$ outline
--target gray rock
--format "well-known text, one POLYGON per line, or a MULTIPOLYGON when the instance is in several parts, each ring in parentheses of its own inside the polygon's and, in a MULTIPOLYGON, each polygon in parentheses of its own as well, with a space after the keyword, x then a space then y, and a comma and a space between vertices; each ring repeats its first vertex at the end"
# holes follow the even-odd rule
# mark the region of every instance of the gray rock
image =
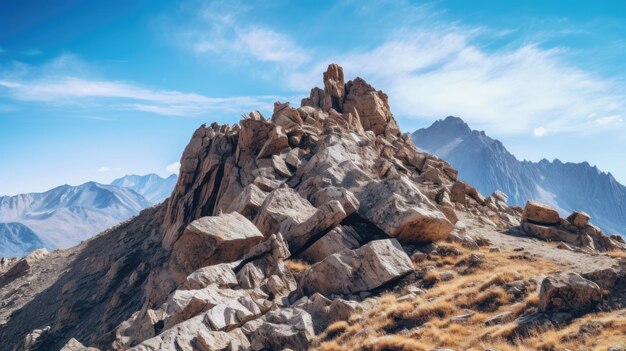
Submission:
POLYGON ((325 295, 336 294, 353 294, 373 289, 399 278, 413 271, 411 260, 403 250, 399 243, 394 239, 387 239, 373 241, 355 250, 346 250, 332 255, 312 266, 302 273, 300 285, 304 293, 308 295, 318 292, 325 295))

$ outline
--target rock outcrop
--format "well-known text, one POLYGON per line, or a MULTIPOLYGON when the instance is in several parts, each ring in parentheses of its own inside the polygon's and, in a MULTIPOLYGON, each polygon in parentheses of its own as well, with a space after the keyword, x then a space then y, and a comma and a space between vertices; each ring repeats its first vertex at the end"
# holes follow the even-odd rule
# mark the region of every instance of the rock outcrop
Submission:
POLYGON ((521 225, 522 230, 529 234, 548 241, 558 241, 581 248, 590 252, 600 251, 601 252, 626 249, 626 245, 622 242, 606 235, 597 227, 590 223, 590 217, 586 213, 578 211, 573 212, 567 219, 560 218, 558 212, 550 206, 532 201, 528 201, 524 209, 521 225))
MULTIPOLYGON (((194 133, 181 158, 180 176, 171 197, 163 204, 143 212, 133 220, 85 243, 61 277, 10 318, 8 325, 0 328, 0 349, 9 349, 28 338, 47 341, 50 348, 84 345, 113 350, 304 350, 332 322, 348 319, 354 313, 378 304, 382 292, 403 289, 406 284, 413 284, 407 299, 417 296, 421 290, 437 281, 448 281, 483 264, 486 256, 473 254, 456 262, 462 272, 437 272, 435 266, 417 267, 427 257, 460 256, 457 249, 439 246, 438 241, 456 241, 474 251, 490 241, 469 234, 470 223, 501 232, 520 225, 528 231, 531 226, 586 234, 596 249, 609 249, 609 244, 586 222, 583 214, 574 214, 571 225, 537 203, 526 209, 522 221, 522 209, 507 206, 507 195, 498 191, 487 197, 459 178, 459 173, 443 160, 415 149, 408 135, 401 134, 384 95, 359 78, 346 82, 341 67, 332 64, 324 75, 324 89, 314 88, 299 108, 277 101, 270 119, 254 111, 234 125, 203 125, 194 133), (38 311, 48 303, 54 307, 38 311)), ((582 290, 579 280, 546 280, 540 308, 547 311, 563 308, 591 309, 595 304, 597 281, 609 285, 610 273, 593 273, 582 290)), ((507 292, 522 296, 528 292, 524 282, 510 282, 507 292)), ((29 270, 14 264, 12 269, 27 275, 29 270)), ((448 257, 437 264, 452 260, 448 257)))
POLYGON ((546 312, 565 311, 574 314, 581 314, 592 309, 598 305, 602 297, 602 292, 600 287, 595 283, 586 279, 575 273, 571 272, 557 276, 544 279, 541 285, 540 291, 539 310, 546 312))
POLYGON ((348 250, 333 254, 322 261, 312 266, 302 274, 300 286, 304 294, 309 295, 317 292, 325 296, 347 294, 353 294, 372 290, 401 277, 413 271, 411 260, 403 250, 398 241, 391 239, 373 241, 355 250, 348 250))

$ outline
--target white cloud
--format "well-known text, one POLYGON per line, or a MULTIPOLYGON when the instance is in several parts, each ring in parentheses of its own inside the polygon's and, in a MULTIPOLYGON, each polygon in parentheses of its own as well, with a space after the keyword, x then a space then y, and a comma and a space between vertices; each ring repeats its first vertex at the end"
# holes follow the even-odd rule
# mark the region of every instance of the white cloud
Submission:
POLYGON ((290 36, 277 30, 250 23, 244 16, 251 8, 237 1, 231 2, 213 1, 207 4, 203 4, 200 9, 194 9, 195 18, 188 20, 184 29, 179 28, 174 31, 180 32, 174 39, 196 53, 217 55, 228 61, 240 61, 250 58, 263 62, 286 64, 297 66, 308 62, 310 57, 306 50, 292 40, 290 36))
POLYGON ((265 111, 271 111, 274 102, 285 98, 274 96, 258 96, 208 97, 200 94, 147 88, 135 83, 80 77, 62 74, 66 70, 57 68, 43 70, 38 74, 16 74, 12 72, 0 72, 0 88, 4 88, 8 95, 15 100, 70 104, 111 108, 121 110, 131 110, 171 116, 198 116, 217 111, 228 113, 239 114, 257 109, 265 111))
POLYGON ((104 166, 97 169, 98 174, 99 173, 106 173, 111 171, 111 168, 109 167, 104 166))
POLYGON ((598 117, 595 121, 596 123, 603 126, 622 122, 622 120, 621 116, 617 115, 612 115, 610 116, 606 116, 599 118, 598 117))
POLYGON ((180 162, 175 162, 166 166, 166 170, 168 173, 175 174, 179 175, 180 166, 181 166, 180 162))
POLYGON ((479 29, 436 28, 427 30, 419 29, 404 31, 369 51, 354 51, 326 58, 306 71, 292 72, 284 81, 293 88, 304 91, 313 84, 320 85, 319 75, 331 61, 343 65, 347 79, 357 74, 388 94, 394 113, 398 116, 429 121, 449 115, 460 115, 474 127, 480 129, 488 126, 491 131, 502 133, 528 133, 539 124, 552 133, 584 133, 601 128, 615 119, 589 123, 588 116, 594 113, 600 116, 620 115, 624 111, 625 89, 615 82, 592 74, 567 63, 565 51, 557 48, 547 49, 532 45, 488 51, 475 44, 479 29))
POLYGON ((533 130, 533 132, 534 136, 539 137, 545 136, 549 131, 547 128, 543 127, 538 127, 533 130))

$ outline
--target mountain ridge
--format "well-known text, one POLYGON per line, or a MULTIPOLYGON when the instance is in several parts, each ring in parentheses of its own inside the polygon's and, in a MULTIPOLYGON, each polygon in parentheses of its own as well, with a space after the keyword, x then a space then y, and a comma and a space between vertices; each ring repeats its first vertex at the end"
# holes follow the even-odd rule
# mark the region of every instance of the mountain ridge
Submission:
POLYGON ((0 295, 11 298, 0 312, 0 348, 29 351, 67 349, 152 351, 157 350, 377 350, 494 349, 509 351, 523 349, 556 349, 546 341, 569 349, 603 342, 603 351, 618 343, 626 328, 622 315, 626 296, 626 265, 618 265, 626 243, 600 232, 583 212, 563 218, 551 207, 533 202, 523 209, 507 205, 507 196, 499 191, 485 198, 471 185, 458 179, 458 171, 439 157, 417 150, 408 135, 400 132, 385 95, 358 77, 345 83, 341 66, 332 63, 323 75, 324 88, 314 88, 298 109, 277 101, 271 119, 253 111, 236 125, 203 124, 194 132, 181 157, 178 183, 168 200, 70 249, 36 253, 11 264, 0 277, 0 295), (606 323, 589 326, 589 317, 606 323))
POLYGON ((538 162, 519 160, 509 152, 501 141, 491 138, 483 131, 472 130, 468 124, 458 117, 449 116, 444 119, 436 121, 429 127, 416 130, 412 135, 413 141, 417 147, 437 155, 448 161, 459 170, 461 177, 475 185, 480 192, 489 193, 499 189, 508 194, 512 204, 523 206, 527 200, 540 200, 557 208, 562 215, 575 210, 587 211, 595 220, 596 224, 608 232, 626 233, 626 188, 615 179, 610 172, 603 172, 595 166, 591 166, 587 161, 577 163, 561 161, 557 158, 551 161, 544 158, 538 162))
POLYGON ((154 173, 150 173, 145 175, 135 175, 137 174, 127 175, 114 180, 109 184, 129 188, 144 196, 149 201, 154 204, 161 203, 168 197, 169 197, 176 183, 177 176, 174 174, 164 178, 154 173))
MULTIPOLYGON (((159 203, 169 196, 176 182, 176 174, 163 179, 155 173, 144 175, 129 175, 116 179, 110 184, 102 184, 94 181, 90 181, 74 186, 67 184, 60 185, 46 191, 0 197, 0 222, 10 222, 21 223, 41 241, 41 246, 49 249, 69 247, 133 216, 143 209, 159 203)), ((29 248, 38 241, 29 240, 25 242, 12 244, 17 250, 13 253, 7 248, 2 255, 9 257, 24 255, 33 250, 17 249, 18 247, 29 248)), ((5 227, 4 235, 15 240, 15 235, 5 227)))

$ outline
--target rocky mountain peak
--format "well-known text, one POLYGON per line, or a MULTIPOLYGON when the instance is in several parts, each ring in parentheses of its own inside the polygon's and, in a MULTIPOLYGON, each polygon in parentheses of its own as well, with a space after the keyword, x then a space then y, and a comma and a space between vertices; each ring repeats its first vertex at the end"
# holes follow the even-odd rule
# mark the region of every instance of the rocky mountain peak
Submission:
MULTIPOLYGON (((438 302, 431 311, 411 317, 407 314, 439 297, 423 291, 460 275, 468 281, 450 290, 463 289, 464 301, 454 301, 456 307, 490 310, 493 298, 476 298, 477 289, 504 296, 496 301, 520 301, 539 286, 520 273, 508 272, 505 278, 474 275, 475 271, 499 269, 508 252, 488 263, 485 255, 501 249, 480 249, 494 242, 517 243, 519 237, 507 234, 511 229, 550 239, 589 235, 590 240, 569 240, 566 244, 580 246, 580 251, 619 249, 624 245, 591 226, 588 215, 579 212, 564 220, 552 208, 532 203, 525 209, 507 206, 507 195, 498 191, 486 197, 469 184, 458 179, 458 172, 441 158, 417 150, 408 136, 401 134, 390 109, 386 95, 358 77, 345 83, 341 66, 331 64, 323 77, 324 88, 314 88, 298 108, 277 101, 270 119, 255 110, 235 125, 201 125, 194 133, 181 158, 180 176, 169 200, 68 252, 52 252, 48 260, 58 262, 60 275, 28 304, 19 299, 13 304, 24 306, 0 328, 0 346, 24 345, 30 350, 88 345, 117 350, 304 350, 329 338, 348 343, 345 349, 364 349, 357 333, 336 334, 350 321, 358 324, 380 315, 386 320, 369 326, 376 329, 375 335, 400 332, 404 328, 417 329, 430 318, 452 318, 452 299, 438 302), (378 311, 388 303, 387 291, 399 297, 390 308, 406 302, 398 311, 378 311), (485 281, 503 285, 492 289, 485 281), (438 271, 441 266, 453 271, 438 271)), ((598 282, 606 275, 596 274, 569 276, 552 279, 541 297, 541 312, 548 314, 565 308, 558 296, 583 284, 594 300, 572 299, 571 307, 577 314, 597 307, 600 302, 598 282)), ((22 286, 21 278, 42 274, 41 260, 24 259, 12 272, 7 291, 22 286)), ((622 289, 616 279, 602 283, 607 292, 622 289)), ((513 333, 521 334, 528 323, 521 323, 513 333)), ((551 319, 541 316, 539 324, 544 325, 551 319)), ((548 248, 537 252, 555 252, 548 248)), ((538 245, 534 240, 524 245, 538 245)))

